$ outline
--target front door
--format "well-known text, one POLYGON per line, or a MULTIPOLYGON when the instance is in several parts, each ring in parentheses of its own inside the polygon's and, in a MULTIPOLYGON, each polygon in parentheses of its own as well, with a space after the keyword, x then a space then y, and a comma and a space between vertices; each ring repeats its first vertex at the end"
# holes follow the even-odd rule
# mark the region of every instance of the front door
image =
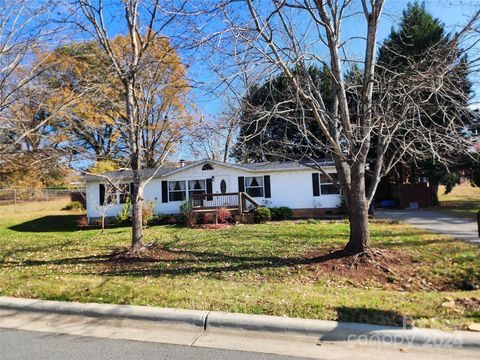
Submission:
MULTIPOLYGON (((231 193, 232 191, 230 180, 229 176, 219 175, 215 177, 214 186, 214 192, 218 194, 222 194, 231 193)), ((234 194, 232 195, 219 196, 217 206, 220 206, 229 208, 238 206, 238 195, 234 194)))
POLYGON ((224 176, 220 175, 215 178, 214 185, 214 192, 217 193, 222 194, 226 193, 231 192, 231 190, 229 180, 229 176, 224 176))

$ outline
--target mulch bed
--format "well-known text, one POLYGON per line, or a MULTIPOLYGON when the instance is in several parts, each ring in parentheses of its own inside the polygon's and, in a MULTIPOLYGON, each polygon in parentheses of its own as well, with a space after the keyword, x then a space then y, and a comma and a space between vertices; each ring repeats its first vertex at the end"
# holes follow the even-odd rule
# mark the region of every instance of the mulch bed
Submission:
POLYGON ((131 253, 129 248, 122 249, 112 252, 109 256, 109 261, 119 263, 151 262, 155 262, 176 260, 182 257, 181 255, 171 251, 166 250, 159 246, 155 245, 147 245, 144 250, 138 253, 131 253))
POLYGON ((331 286, 335 286, 335 278, 341 277, 347 279, 350 286, 354 285, 362 287, 367 286, 372 282, 375 282, 389 288, 400 290, 406 290, 421 289, 421 279, 416 278, 415 270, 415 266, 409 254, 400 250, 382 249, 377 249, 377 253, 373 258, 367 257, 358 257, 347 254, 341 250, 331 249, 322 249, 305 254, 306 261, 306 267, 315 274, 332 274, 331 286))

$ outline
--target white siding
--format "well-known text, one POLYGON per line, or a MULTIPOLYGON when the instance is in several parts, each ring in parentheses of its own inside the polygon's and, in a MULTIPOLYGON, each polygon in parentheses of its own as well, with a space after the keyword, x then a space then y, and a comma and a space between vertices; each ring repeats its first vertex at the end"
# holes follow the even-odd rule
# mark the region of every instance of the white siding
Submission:
MULTIPOLYGON (((340 195, 333 195, 313 196, 312 177, 313 169, 296 169, 271 171, 251 171, 213 164, 214 170, 201 170, 203 164, 177 172, 166 177, 154 178, 146 185, 144 194, 145 200, 156 200, 155 213, 174 214, 180 212, 181 201, 162 203, 162 180, 173 181, 179 180, 183 181, 212 178, 214 175, 213 186, 213 193, 220 193, 219 186, 221 179, 227 180, 227 192, 238 192, 238 176, 245 176, 243 177, 270 175, 271 191, 271 198, 255 198, 259 203, 266 206, 285 206, 295 209, 322 208, 334 208, 340 205, 340 195)), ((88 181, 87 186, 87 216, 92 217, 101 217, 103 208, 99 205, 99 181, 88 181)), ((106 206, 105 216, 116 216, 124 206, 119 204, 106 206)), ((335 172, 333 168, 328 172, 335 172)))

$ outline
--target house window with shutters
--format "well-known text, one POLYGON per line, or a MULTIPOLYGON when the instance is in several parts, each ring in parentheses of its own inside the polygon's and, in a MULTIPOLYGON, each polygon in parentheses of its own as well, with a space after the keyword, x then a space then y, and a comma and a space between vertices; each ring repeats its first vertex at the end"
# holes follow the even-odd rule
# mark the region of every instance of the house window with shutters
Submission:
POLYGON ((323 195, 335 195, 340 194, 340 190, 339 186, 335 184, 332 180, 336 181, 336 178, 334 174, 329 174, 329 176, 322 174, 321 173, 320 178, 320 194, 323 195))
POLYGON ((100 205, 123 204, 128 202, 131 196, 131 183, 122 183, 115 186, 108 184, 100 184, 100 205))
POLYGON ((169 181, 168 183, 169 201, 184 201, 186 198, 186 185, 185 181, 169 181))
POLYGON ((130 201, 131 203, 130 184, 126 183, 118 185, 119 189, 117 192, 118 196, 118 203, 123 204, 124 204, 130 201))
POLYGON ((253 197, 264 197, 264 180, 262 176, 258 176, 254 177, 245 177, 245 192, 249 195, 253 197))
POLYGON ((192 180, 188 181, 188 188, 189 194, 205 194, 206 192, 206 181, 204 180, 192 180))

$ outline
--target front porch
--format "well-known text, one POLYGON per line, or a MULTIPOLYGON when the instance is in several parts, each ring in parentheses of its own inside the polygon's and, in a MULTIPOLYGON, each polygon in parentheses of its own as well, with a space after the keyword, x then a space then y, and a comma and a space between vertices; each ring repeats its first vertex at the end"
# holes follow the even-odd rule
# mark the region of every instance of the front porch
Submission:
POLYGON ((253 198, 245 192, 232 192, 230 193, 211 193, 207 194, 203 193, 190 193, 189 200, 190 208, 193 213, 202 213, 215 212, 217 209, 224 208, 230 211, 234 214, 242 217, 246 214, 251 213, 261 205, 253 198))

